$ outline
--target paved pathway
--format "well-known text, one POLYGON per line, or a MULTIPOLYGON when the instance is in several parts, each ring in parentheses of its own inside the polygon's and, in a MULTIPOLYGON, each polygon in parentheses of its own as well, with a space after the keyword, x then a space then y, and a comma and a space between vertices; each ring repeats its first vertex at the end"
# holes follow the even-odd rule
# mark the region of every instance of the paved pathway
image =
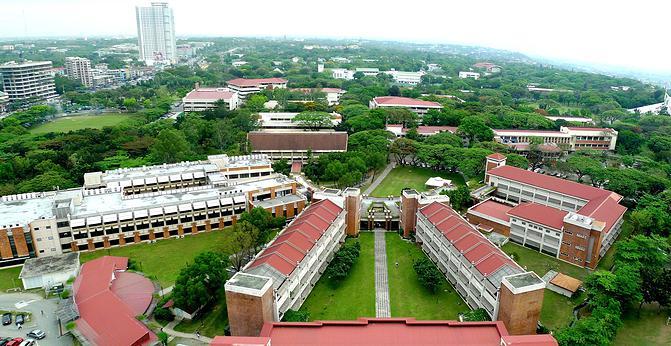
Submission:
POLYGON ((377 177, 371 184, 363 193, 363 194, 370 195, 370 194, 384 179, 388 174, 396 165, 394 162, 390 162, 385 168, 377 177))
POLYGON ((175 331, 173 328, 182 321, 177 319, 164 326, 161 330, 170 336, 177 337, 194 340, 202 342, 209 345, 212 341, 212 339, 205 336, 198 336, 195 334, 186 333, 175 331))
POLYGON ((386 250, 385 233, 384 229, 375 229, 375 277, 376 299, 376 317, 391 317, 390 310, 389 296, 388 275, 386 250))

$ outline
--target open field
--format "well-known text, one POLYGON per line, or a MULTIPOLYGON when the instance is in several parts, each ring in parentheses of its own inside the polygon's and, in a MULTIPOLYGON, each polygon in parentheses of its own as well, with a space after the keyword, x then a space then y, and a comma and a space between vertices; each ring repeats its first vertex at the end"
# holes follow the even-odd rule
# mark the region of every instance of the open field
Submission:
POLYGON ((421 191, 426 191, 425 182, 431 177, 438 176, 452 180, 453 184, 457 185, 461 185, 465 184, 463 177, 457 173, 441 172, 425 168, 402 166, 398 166, 391 170, 389 174, 385 178, 370 195, 377 197, 385 197, 391 195, 400 196, 400 191, 404 188, 412 188, 421 191))
POLYGON ((98 129, 109 126, 113 126, 139 118, 139 115, 132 113, 105 113, 98 115, 81 115, 60 117, 56 119, 37 126, 31 129, 30 132, 34 134, 42 134, 52 132, 66 132, 89 128, 94 128, 98 129))
POLYGON ((624 346, 631 345, 671 345, 671 325, 666 325, 667 317, 671 315, 671 311, 669 308, 660 310, 656 304, 647 304, 643 306, 639 317, 638 312, 638 306, 632 307, 631 310, 622 317, 623 324, 618 330, 613 345, 620 345, 624 346))
POLYGON ((141 271, 149 276, 155 276, 164 288, 173 285, 180 270, 201 252, 217 250, 221 248, 223 242, 225 242, 230 233, 227 229, 185 236, 183 239, 175 238, 159 240, 155 243, 145 243, 81 253, 80 260, 84 262, 107 255, 128 257, 137 262, 141 271))
POLYGON ((386 233, 386 239, 390 303, 392 317, 413 317, 419 320, 457 320, 460 312, 471 310, 456 292, 443 277, 441 286, 434 295, 421 285, 413 268, 414 261, 426 256, 415 243, 404 240, 396 233, 386 233))
MULTIPOLYGON (((326 278, 320 279, 300 309, 309 312, 311 320, 352 320, 362 317, 375 317, 375 286, 374 263, 374 234, 363 232, 358 236, 361 243, 361 253, 347 278, 336 286, 326 278)), ((348 242, 357 241, 348 238, 348 242)))
POLYGON ((501 249, 508 255, 514 254, 514 258, 516 262, 527 269, 534 272, 541 277, 550 270, 555 270, 583 281, 591 271, 587 269, 579 267, 550 256, 543 254, 539 252, 508 241, 501 249))
POLYGON ((218 335, 225 335, 225 331, 228 324, 227 308, 225 301, 225 294, 222 289, 216 305, 209 310, 202 313, 201 317, 190 321, 185 320, 180 323, 173 329, 180 332, 191 333, 199 331, 201 335, 209 337, 214 337, 218 335))
POLYGON ((7 290, 16 287, 23 288, 22 282, 18 277, 21 271, 22 267, 15 267, 3 269, 0 269, 0 293, 4 293, 7 290))

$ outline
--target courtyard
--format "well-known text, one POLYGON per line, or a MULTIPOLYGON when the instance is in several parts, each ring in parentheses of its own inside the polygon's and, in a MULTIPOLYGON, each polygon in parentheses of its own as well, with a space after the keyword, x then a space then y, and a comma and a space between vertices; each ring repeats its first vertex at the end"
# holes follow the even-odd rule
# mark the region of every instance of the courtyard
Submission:
POLYGON ((373 191, 370 195, 376 197, 399 196, 402 189, 407 188, 415 189, 418 191, 427 191, 425 184, 429 178, 437 176, 451 180, 455 186, 464 185, 465 183, 463 178, 460 174, 440 171, 435 171, 427 168, 404 166, 397 166, 391 170, 387 176, 383 180, 373 191))

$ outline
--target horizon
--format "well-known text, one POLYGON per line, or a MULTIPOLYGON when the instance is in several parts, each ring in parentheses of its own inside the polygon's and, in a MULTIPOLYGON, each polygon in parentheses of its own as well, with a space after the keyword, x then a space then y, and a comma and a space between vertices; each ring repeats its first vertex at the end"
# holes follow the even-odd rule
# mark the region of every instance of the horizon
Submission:
MULTIPOLYGON (((671 12, 671 4, 645 0, 616 4, 608 3, 608 12, 605 16, 600 3, 583 3, 576 0, 548 2, 541 7, 529 0, 520 1, 513 6, 488 0, 482 0, 469 4, 446 4, 423 1, 414 4, 415 11, 397 21, 399 10, 395 3, 387 6, 343 0, 333 13, 328 11, 311 12, 312 4, 305 0, 299 0, 282 7, 266 0, 258 3, 273 10, 248 13, 248 7, 240 3, 222 3, 209 0, 197 2, 197 6, 184 0, 167 1, 174 13, 176 37, 304 38, 309 39, 394 41, 405 43, 477 46, 520 53, 531 57, 586 65, 607 67, 644 73, 671 74, 671 65, 666 57, 671 55, 671 45, 664 45, 662 34, 666 31, 664 13, 671 12), (554 18, 570 18, 569 22, 548 20, 550 15, 554 18), (212 11, 202 11, 204 7, 212 8, 212 11), (226 16, 231 12, 242 15, 226 16), (254 25, 246 25, 252 20, 254 25)), ((151 1, 121 0, 110 6, 99 1, 65 0, 56 4, 46 0, 23 0, 5 4, 5 25, 0 32, 0 40, 112 37, 136 38, 135 6, 148 6, 151 1), (101 14, 76 16, 77 20, 63 20, 52 13, 101 14)))

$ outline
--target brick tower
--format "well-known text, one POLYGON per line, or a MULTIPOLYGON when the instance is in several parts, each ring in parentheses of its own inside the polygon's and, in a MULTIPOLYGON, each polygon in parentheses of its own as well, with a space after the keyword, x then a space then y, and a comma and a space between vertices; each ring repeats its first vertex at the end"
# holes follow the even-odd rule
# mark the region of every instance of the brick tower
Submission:
POLYGON ((497 167, 503 166, 506 165, 506 156, 499 153, 495 153, 486 157, 485 178, 485 182, 488 183, 489 177, 487 173, 488 171, 497 167))
POLYGON ((543 303, 545 282, 541 279, 533 272, 528 272, 504 277, 500 287, 497 320, 501 320, 505 325, 511 335, 518 335, 535 334, 543 303))
POLYGON ((360 189, 351 187, 344 190, 343 195, 345 199, 344 202, 344 206, 346 210, 346 232, 348 236, 352 236, 354 237, 358 236, 360 228, 360 220, 361 198, 360 189))
POLYGON ((415 231, 416 221, 416 214, 419 206, 419 202, 420 194, 415 190, 411 189, 407 189, 402 191, 401 196, 400 219, 400 225, 403 231, 403 236, 407 238, 410 234, 410 233, 415 231))
POLYGON ((231 336, 258 336, 265 322, 275 322, 279 320, 274 298, 274 290, 272 284, 272 279, 264 277, 238 272, 225 284, 226 302, 230 327, 231 336))

